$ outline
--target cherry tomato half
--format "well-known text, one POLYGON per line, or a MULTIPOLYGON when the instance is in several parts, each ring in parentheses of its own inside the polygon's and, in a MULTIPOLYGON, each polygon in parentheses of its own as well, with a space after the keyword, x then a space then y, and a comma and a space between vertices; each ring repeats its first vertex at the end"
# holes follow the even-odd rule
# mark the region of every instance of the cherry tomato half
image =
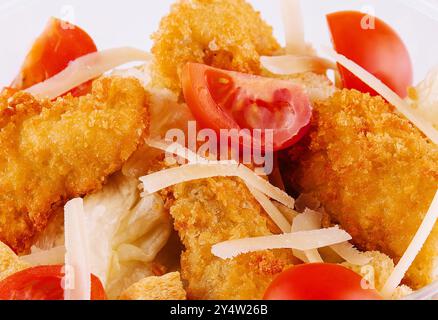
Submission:
MULTIPOLYGON (((0 300, 64 300, 64 291, 61 285, 61 282, 64 275, 63 271, 63 266, 57 265, 59 266, 38 266, 23 270, 8 277, 0 282, 0 300)), ((106 300, 106 295, 103 286, 99 279, 93 275, 91 277, 91 300, 106 300)))
MULTIPOLYGON (((184 97, 196 119, 203 127, 212 129, 219 133, 221 129, 257 129, 266 130, 271 129, 273 133, 273 150, 277 151, 289 147, 295 143, 305 134, 312 115, 312 108, 309 99, 302 88, 287 81, 223 70, 196 63, 188 63, 183 70, 182 79, 184 97)), ((265 147, 261 140, 261 148, 265 147)))
MULTIPOLYGON (((407 48, 398 34, 387 24, 383 21, 375 17, 360 12, 352 11, 344 11, 328 14, 327 19, 331 34, 334 46, 337 52, 344 55, 355 62, 378 78, 395 92, 403 98, 406 97, 408 87, 412 86, 413 78, 413 70, 412 63, 407 48)), ((341 76, 344 87, 348 89, 355 89, 365 93, 369 93, 377 96, 376 92, 350 72, 341 66, 339 66, 341 76)))
POLYGON ((290 269, 283 272, 274 280, 267 290, 264 297, 265 300, 381 300, 381 298, 375 290, 362 288, 362 277, 356 273, 342 266, 333 264, 316 263, 314 264, 306 264, 294 266, 290 269))
MULTIPOLYGON (((69 23, 55 18, 51 18, 48 23, 44 31, 35 41, 23 64, 20 72, 10 87, 21 90, 26 89, 51 77, 57 74, 66 68, 70 62, 84 55, 97 51, 96 45, 90 36, 80 28, 69 23)), ((78 96, 88 93, 92 83, 90 82, 70 91, 72 94, 78 96)))

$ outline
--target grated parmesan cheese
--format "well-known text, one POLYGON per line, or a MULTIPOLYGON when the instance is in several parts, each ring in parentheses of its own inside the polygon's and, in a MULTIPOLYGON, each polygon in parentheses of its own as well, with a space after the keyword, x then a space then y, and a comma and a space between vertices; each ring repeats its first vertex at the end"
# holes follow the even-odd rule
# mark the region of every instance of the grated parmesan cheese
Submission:
POLYGON ((274 249, 295 249, 303 251, 315 249, 351 240, 351 236, 346 232, 336 227, 332 228, 308 231, 303 231, 295 233, 290 233, 261 237, 226 241, 215 245, 212 248, 212 253, 216 256, 222 259, 228 259, 233 258, 239 255, 253 252, 274 249))
POLYGON ((65 300, 90 300, 91 296, 91 276, 87 230, 85 220, 85 215, 83 203, 83 199, 78 198, 70 201, 66 204, 64 209, 65 219, 65 248, 66 252, 65 257, 64 297, 65 300))
POLYGON ((65 246, 58 246, 47 250, 43 250, 31 253, 31 254, 21 257, 22 260, 34 266, 43 265, 60 265, 64 264, 65 256, 65 246))
POLYGON ((346 261, 351 264, 354 265, 362 266, 368 264, 373 259, 370 257, 368 257, 364 254, 355 248, 351 243, 347 242, 344 242, 346 243, 337 244, 330 247, 333 251, 346 261))
MULTIPOLYGON (((343 242, 329 247, 340 256, 344 260, 353 265, 364 265, 370 262, 371 258, 358 251, 353 245, 348 242, 343 242)), ((306 209, 303 214, 298 215, 293 221, 292 232, 321 229, 322 213, 312 210, 306 209)), ((304 252, 294 250, 294 255, 301 260, 308 263, 317 262, 324 262, 317 250, 313 250, 304 252)))
POLYGON ((58 97, 76 87, 88 81, 96 78, 108 71, 118 66, 135 61, 150 61, 152 56, 148 53, 138 49, 127 47, 121 47, 88 54, 77 59, 70 63, 66 69, 54 76, 25 90, 27 92, 38 98, 44 98, 53 99, 58 97))
POLYGON ((192 164, 220 164, 218 163, 227 164, 232 164, 237 165, 238 163, 233 160, 221 161, 217 161, 213 159, 208 159, 198 155, 198 154, 176 142, 171 144, 166 143, 168 142, 157 140, 150 139, 146 140, 146 144, 151 147, 162 151, 167 153, 176 155, 186 160, 192 164))
POLYGON ((282 190, 274 186, 259 176, 253 171, 241 163, 238 168, 238 177, 245 181, 246 184, 256 189, 265 194, 271 198, 291 209, 295 209, 295 200, 282 190))
MULTIPOLYGON (((152 140, 148 140, 147 144, 151 147, 167 152, 172 153, 189 161, 190 164, 174 168, 157 172, 141 178, 145 192, 149 193, 153 193, 178 183, 217 176, 236 176, 242 179, 246 184, 250 192, 282 232, 288 235, 291 230, 294 233, 302 231, 314 231, 321 230, 321 225, 322 215, 318 212, 306 209, 305 213, 298 216, 293 220, 293 227, 281 212, 266 195, 267 195, 281 203, 290 209, 294 209, 295 201, 284 192, 263 179, 250 169, 243 165, 239 164, 233 160, 227 162, 211 160, 198 156, 197 154, 177 143, 169 144, 164 141, 152 140)), ((360 265, 365 264, 370 261, 364 255, 359 252, 348 242, 343 242, 330 247, 349 263, 360 265)), ((312 248, 303 252, 294 248, 294 255, 304 262, 323 262, 323 261, 317 249, 312 248)), ((243 241, 247 239, 240 239, 243 241)))
MULTIPOLYGON (((276 193, 280 190, 273 186, 271 188, 265 186, 270 185, 270 183, 262 179, 254 179, 252 176, 256 174, 248 168, 246 169, 240 169, 242 175, 247 177, 247 181, 251 179, 252 183, 247 183, 248 189, 277 226, 284 232, 289 232, 290 228, 290 224, 277 207, 266 197, 264 193, 260 192, 259 189, 265 187, 276 193), (260 184, 260 188, 257 189, 251 186, 255 184, 260 184)), ((151 147, 167 152, 175 154, 187 160, 192 164, 211 164, 215 165, 222 164, 236 166, 240 166, 235 160, 226 161, 220 161, 210 160, 199 156, 195 153, 177 143, 167 144, 166 142, 153 140, 148 140, 146 143, 151 147)), ((288 199, 284 198, 291 205, 295 201, 288 196, 288 199)))
POLYGON ((215 163, 213 164, 207 163, 209 164, 189 164, 156 172, 140 178, 140 180, 143 184, 144 189, 148 194, 152 194, 169 187, 175 185, 186 182, 202 179, 206 179, 216 177, 233 177, 237 176, 238 169, 238 165, 220 164, 215 163))
POLYGON ((274 56, 270 57, 266 56, 262 56, 260 59, 262 66, 270 72, 274 74, 281 75, 290 75, 303 73, 310 72, 323 73, 330 69, 333 70, 337 70, 336 64, 327 59, 315 56, 304 56, 286 55, 284 56, 274 56))
MULTIPOLYGON (((143 184, 144 190, 150 194, 166 188, 176 184, 201 179, 216 177, 239 177, 251 188, 263 193, 276 200, 289 208, 294 209, 295 200, 282 190, 274 186, 259 176, 253 171, 245 166, 233 160, 227 161, 220 161, 210 160, 197 155, 196 153, 176 143, 168 144, 162 141, 148 140, 147 144, 152 147, 167 152, 175 154, 189 161, 189 164, 178 167, 160 171, 140 178, 143 184)), ((271 211, 272 216, 277 216, 277 212, 271 211)), ((284 221, 282 228, 285 228, 284 221)))
POLYGON ((301 11, 301 7, 300 0, 282 0, 281 3, 282 18, 284 27, 286 44, 286 52, 289 54, 304 54, 306 51, 307 47, 306 47, 304 31, 304 23, 301 11))
POLYGON ((284 216, 280 211, 264 194, 248 185, 248 188, 251 193, 270 217, 274 223, 278 226, 283 233, 288 233, 290 229, 290 224, 284 216))
MULTIPOLYGON (((317 230, 321 229, 321 225, 322 215, 319 213, 308 209, 303 213, 298 215, 293 221, 291 229, 292 233, 296 232, 305 231, 317 230)), ((309 263, 324 262, 320 255, 317 249, 308 250, 303 252, 299 250, 294 249, 293 254, 298 258, 304 262, 309 263)))
POLYGON ((267 181, 263 179, 250 169, 241 164, 233 163, 223 163, 217 162, 215 163, 189 164, 169 169, 156 172, 140 178, 146 193, 151 194, 177 184, 202 179, 217 177, 239 177, 249 186, 265 194, 271 198, 276 200, 286 206, 292 209, 294 208, 294 199, 278 188, 273 186, 267 181))

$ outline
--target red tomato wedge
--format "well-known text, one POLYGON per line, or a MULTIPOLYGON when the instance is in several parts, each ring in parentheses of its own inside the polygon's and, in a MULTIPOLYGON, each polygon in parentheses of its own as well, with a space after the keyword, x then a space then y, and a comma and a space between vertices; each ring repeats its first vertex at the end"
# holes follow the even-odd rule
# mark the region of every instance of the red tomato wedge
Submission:
POLYGON ((188 63, 183 70, 182 79, 184 97, 196 119, 203 127, 212 129, 218 132, 222 129, 250 129, 273 130, 274 146, 267 146, 261 141, 261 147, 275 151, 287 148, 294 144, 305 134, 312 115, 312 108, 309 99, 302 88, 287 81, 223 70, 196 63, 188 63))
POLYGON ((274 280, 267 290, 264 297, 265 300, 380 300, 382 299, 376 291, 372 289, 364 289, 362 286, 362 277, 356 273, 342 266, 334 264, 316 263, 314 264, 306 264, 295 266, 290 269, 283 272, 274 280))
MULTIPOLYGON (((64 300, 64 291, 61 285, 62 279, 64 275, 63 270, 63 266, 57 265, 59 266, 40 266, 29 268, 14 274, 5 279, 0 282, 0 300, 64 300)), ((106 300, 106 295, 102 284, 96 276, 92 275, 91 278, 91 300, 106 300)))
MULTIPOLYGON (((327 19, 334 46, 337 52, 352 60, 381 80, 386 85, 403 98, 407 96, 407 91, 408 87, 412 86, 413 78, 413 69, 408 50, 399 35, 387 24, 381 20, 361 12, 349 11, 343 11, 334 13, 328 15, 327 19)), ((348 89, 355 89, 368 94, 377 95, 375 91, 350 72, 341 66, 339 66, 341 76, 344 87, 348 89)))
MULTIPOLYGON (((23 64, 20 72, 11 86, 16 89, 23 90, 43 81, 57 74, 66 68, 70 62, 84 55, 97 51, 96 45, 90 36, 80 28, 69 23, 55 18, 51 18, 42 34, 35 41, 23 64)), ((82 95, 88 93, 90 89, 91 82, 72 90, 72 94, 76 96, 82 95)))

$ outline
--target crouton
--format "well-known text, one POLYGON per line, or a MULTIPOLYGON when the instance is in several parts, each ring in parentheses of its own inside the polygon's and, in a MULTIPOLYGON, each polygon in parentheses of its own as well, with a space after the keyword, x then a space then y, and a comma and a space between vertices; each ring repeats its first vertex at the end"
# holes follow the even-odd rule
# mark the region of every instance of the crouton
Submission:
POLYGON ((147 277, 131 286, 122 293, 119 299, 122 300, 186 300, 186 296, 180 276, 179 272, 172 272, 174 273, 169 273, 160 277, 147 277))
POLYGON ((7 246, 4 243, 0 242, 0 281, 15 273, 30 267, 30 265, 22 260, 7 246))

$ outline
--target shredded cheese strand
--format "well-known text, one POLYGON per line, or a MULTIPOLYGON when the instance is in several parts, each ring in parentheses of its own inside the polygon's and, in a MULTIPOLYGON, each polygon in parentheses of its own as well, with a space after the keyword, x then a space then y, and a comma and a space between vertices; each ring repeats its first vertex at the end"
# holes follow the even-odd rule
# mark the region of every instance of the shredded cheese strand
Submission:
POLYGON ((381 292, 384 297, 390 298, 404 277, 406 273, 425 243, 432 231, 438 218, 438 190, 428 211, 412 241, 392 273, 386 282, 381 292))
POLYGON ((198 163, 208 163, 209 160, 198 156, 196 153, 189 149, 184 147, 177 143, 167 144, 166 142, 157 140, 147 139, 146 144, 151 147, 162 151, 168 153, 176 155, 188 161, 193 164, 198 163))
POLYGON ((289 54, 302 54, 306 52, 306 46, 304 32, 304 23, 302 15, 301 8, 300 0, 282 0, 281 3, 282 18, 284 26, 286 45, 286 52, 289 54))
POLYGON ((250 169, 241 163, 238 168, 238 177, 245 181, 249 185, 254 188, 264 193, 273 199, 279 202, 287 207, 291 209, 295 209, 295 200, 282 190, 274 186, 259 176, 250 169))
POLYGON ((83 199, 78 198, 70 201, 66 204, 64 209, 65 219, 65 247, 66 251, 65 258, 64 296, 64 300, 90 300, 91 296, 91 274, 87 230, 85 220, 85 215, 83 203, 83 199))
POLYGON ((351 243, 347 242, 339 244, 337 244, 330 247, 333 251, 346 261, 350 263, 351 264, 361 266, 368 264, 373 259, 369 257, 368 257, 362 253, 357 250, 351 243))
POLYGON ((295 200, 282 190, 274 186, 259 176, 253 171, 245 166, 233 160, 227 161, 216 161, 203 158, 192 151, 176 143, 172 144, 168 144, 162 141, 148 140, 148 145, 163 151, 173 153, 188 160, 190 164, 171 169, 163 170, 141 178, 140 179, 143 183, 145 190, 149 193, 153 193, 179 183, 201 179, 210 178, 217 176, 228 177, 238 177, 245 181, 248 186, 261 192, 273 199, 294 210, 295 200), (216 168, 215 173, 206 171, 201 169, 207 165, 211 168, 216 168), (196 176, 189 172, 184 168, 190 168, 191 171, 197 171, 196 176), (166 171, 172 175, 166 178, 166 171), (157 178, 163 174, 163 181, 157 178), (179 180, 172 180, 176 178, 179 180))
POLYGON ((303 56, 285 55, 283 56, 262 56, 260 59, 262 66, 270 72, 274 74, 281 75, 290 75, 308 72, 324 72, 329 69, 333 70, 337 70, 336 64, 327 59, 315 56, 303 56))
POLYGON ((288 233, 290 229, 290 224, 284 216, 280 211, 264 194, 259 191, 248 185, 247 186, 249 190, 254 197, 260 204, 273 221, 280 229, 284 233, 288 233))
MULTIPOLYGON (((187 160, 192 164, 224 164, 239 165, 236 161, 232 160, 227 162, 228 161, 221 161, 209 160, 198 155, 192 151, 184 147, 177 143, 170 144, 170 145, 165 142, 161 141, 153 140, 147 140, 146 143, 151 147, 161 150, 165 152, 169 152, 177 155, 187 160)), ((290 228, 290 224, 284 216, 272 202, 261 192, 254 188, 250 184, 246 184, 251 193, 270 217, 277 226, 284 232, 289 232, 290 228)))
POLYGON ((212 253, 216 256, 222 259, 230 259, 242 254, 266 250, 277 249, 297 249, 303 251, 315 249, 351 240, 351 236, 346 232, 336 227, 332 228, 306 231, 261 237, 233 240, 227 241, 217 244, 212 247, 212 253))
MULTIPOLYGON (((215 166, 218 165, 233 165, 233 176, 235 175, 234 166, 238 166, 237 172, 237 176, 244 180, 250 192, 270 217, 283 233, 289 233, 292 227, 292 232, 316 230, 321 228, 321 222, 322 217, 318 217, 317 221, 311 217, 305 216, 311 213, 321 214, 307 209, 306 212, 294 220, 295 228, 291 225, 280 211, 265 194, 258 189, 253 187, 254 183, 258 185, 269 195, 276 193, 281 190, 273 186, 268 182, 255 174, 252 170, 232 160, 228 162, 211 160, 199 156, 194 152, 177 143, 169 144, 165 141, 153 140, 147 140, 146 143, 151 147, 174 154, 188 160, 191 165, 197 164, 201 166, 208 164, 215 166), (299 217, 306 218, 301 221, 299 217)), ((346 242, 331 247, 340 255, 340 256, 350 263, 360 265, 368 263, 370 259, 366 257, 355 249, 350 243, 346 242)), ((297 250, 293 250, 295 256, 304 262, 321 262, 323 261, 317 249, 312 249, 305 252, 297 250)), ((288 202, 293 210, 294 200, 287 195, 277 196, 281 203, 288 202)), ((155 177, 151 180, 159 180, 165 184, 169 184, 155 177)), ((156 189, 164 187, 162 186, 155 186, 156 189)), ((149 186, 149 191, 155 190, 149 186)))
POLYGON ((25 90, 27 92, 38 98, 45 98, 52 99, 56 98, 78 86, 88 81, 96 78, 108 71, 118 66, 135 61, 150 61, 152 56, 148 53, 138 49, 127 47, 122 47, 91 53, 81 57, 70 63, 66 69, 54 76, 41 83, 35 85, 25 90))
POLYGON ((43 265, 57 265, 64 264, 65 258, 65 246, 58 246, 48 250, 40 251, 21 257, 22 260, 25 261, 34 266, 43 265))
POLYGON ((146 140, 146 144, 151 147, 162 151, 167 153, 176 155, 186 160, 192 164, 227 164, 236 165, 239 163, 234 160, 226 160, 222 161, 212 160, 200 156, 191 150, 185 147, 180 144, 175 142, 171 144, 169 144, 163 141, 149 139, 146 140))
POLYGON ((151 194, 167 188, 171 186, 185 182, 216 177, 239 177, 247 184, 258 191, 262 192, 286 206, 292 209, 294 208, 294 199, 289 196, 283 191, 273 186, 267 181, 258 176, 250 169, 243 165, 226 163, 220 163, 194 164, 189 164, 169 169, 159 171, 140 178, 146 193, 151 194))
POLYGON ((325 48, 326 53, 328 54, 340 64, 377 92, 390 103, 409 120, 433 142, 433 143, 438 144, 438 132, 430 122, 415 113, 405 100, 401 98, 380 80, 360 66, 351 60, 329 48, 325 48))
POLYGON ((318 249, 310 249, 312 250, 308 250, 304 251, 306 257, 308 261, 308 263, 322 263, 324 262, 320 254, 319 253, 318 249))
MULTIPOLYGON (((309 259, 303 251, 295 250, 297 249, 292 249, 293 255, 301 261, 305 263, 310 263, 309 259)), ((308 253, 310 251, 309 249, 308 253)))
POLYGON ((216 177, 237 177, 238 165, 218 164, 188 164, 177 167, 159 171, 140 178, 143 184, 144 189, 149 195, 167 188, 171 186, 186 182, 202 179, 206 179, 216 177))
MULTIPOLYGON (((291 227, 289 231, 293 233, 295 232, 306 231, 317 230, 321 229, 321 224, 322 216, 320 213, 307 209, 304 213, 300 214, 294 219, 291 227)), ((298 258, 304 262, 309 263, 314 263, 323 262, 323 260, 317 249, 308 250, 303 252, 298 250, 294 249, 293 254, 298 258)))

